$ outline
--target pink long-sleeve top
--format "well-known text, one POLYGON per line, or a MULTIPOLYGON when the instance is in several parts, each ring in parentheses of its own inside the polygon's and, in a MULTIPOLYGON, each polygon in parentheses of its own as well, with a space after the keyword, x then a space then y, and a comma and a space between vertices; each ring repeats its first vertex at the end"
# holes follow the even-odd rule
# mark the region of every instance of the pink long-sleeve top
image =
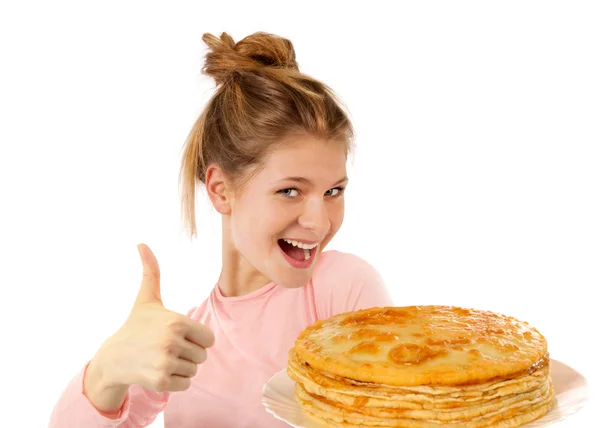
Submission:
POLYGON ((208 326, 215 333, 215 345, 208 349, 208 360, 199 366, 188 390, 171 393, 157 393, 136 385, 131 385, 124 403, 118 413, 110 417, 98 411, 83 393, 83 379, 89 361, 71 381, 60 397, 51 415, 49 428, 110 428, 114 427, 135 428, 148 426, 160 412, 164 411, 165 428, 284 428, 290 426, 268 414, 261 403, 262 386, 275 374, 286 367, 289 350, 302 330, 319 319, 326 319, 338 313, 377 306, 391 306, 392 300, 378 272, 369 264, 355 255, 334 251, 325 251, 319 257, 311 281, 304 287, 292 289, 285 288, 272 283, 244 296, 236 297, 224 297, 216 285, 206 300, 187 314, 193 319, 208 326))

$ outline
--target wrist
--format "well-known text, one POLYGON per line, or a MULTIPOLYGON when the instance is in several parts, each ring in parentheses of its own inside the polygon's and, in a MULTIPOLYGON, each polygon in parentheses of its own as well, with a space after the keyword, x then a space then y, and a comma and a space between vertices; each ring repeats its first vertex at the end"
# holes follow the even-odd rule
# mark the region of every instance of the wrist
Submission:
POLYGON ((84 392, 93 394, 102 393, 103 391, 110 390, 119 386, 117 383, 113 382, 107 374, 105 367, 96 355, 88 364, 84 373, 83 386, 84 392))
POLYGON ((94 407, 101 413, 112 418, 116 417, 114 413, 120 411, 127 396, 129 386, 113 382, 104 374, 102 364, 95 358, 90 361, 85 370, 84 375, 82 389, 83 394, 94 407))
POLYGON ((90 362, 88 368, 88 375, 91 381, 90 384, 99 390, 108 390, 126 386, 123 382, 120 376, 116 375, 113 369, 112 370, 114 358, 111 357, 111 353, 109 341, 108 340, 102 344, 90 362))

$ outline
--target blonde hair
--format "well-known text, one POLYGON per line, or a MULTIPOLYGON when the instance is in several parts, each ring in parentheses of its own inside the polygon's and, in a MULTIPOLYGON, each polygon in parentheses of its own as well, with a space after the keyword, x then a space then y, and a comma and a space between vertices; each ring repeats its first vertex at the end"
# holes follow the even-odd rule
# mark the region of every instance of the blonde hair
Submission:
POLYGON ((347 155, 353 146, 354 130, 339 100, 328 86, 300 72, 292 43, 287 39, 264 32, 256 32, 235 43, 231 36, 223 32, 219 38, 206 32, 201 38, 209 48, 202 73, 215 79, 217 88, 193 126, 185 142, 180 174, 181 204, 185 233, 191 238, 196 237, 195 205, 197 185, 204 184, 207 167, 212 164, 217 164, 232 181, 237 184, 246 179, 250 168, 259 167, 269 151, 277 146, 287 134, 303 133, 344 144, 347 155))

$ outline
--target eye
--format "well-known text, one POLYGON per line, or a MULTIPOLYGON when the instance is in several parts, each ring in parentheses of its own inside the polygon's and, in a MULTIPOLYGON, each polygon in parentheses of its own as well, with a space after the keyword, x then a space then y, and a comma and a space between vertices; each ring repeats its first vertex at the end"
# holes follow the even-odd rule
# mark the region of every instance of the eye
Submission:
POLYGON ((326 192, 326 196, 334 197, 338 197, 341 196, 345 188, 343 187, 337 187, 332 189, 331 189, 326 192))
POLYGON ((299 193, 298 189, 294 188, 288 188, 278 191, 277 193, 281 194, 285 197, 288 198, 292 198, 297 197, 299 193))

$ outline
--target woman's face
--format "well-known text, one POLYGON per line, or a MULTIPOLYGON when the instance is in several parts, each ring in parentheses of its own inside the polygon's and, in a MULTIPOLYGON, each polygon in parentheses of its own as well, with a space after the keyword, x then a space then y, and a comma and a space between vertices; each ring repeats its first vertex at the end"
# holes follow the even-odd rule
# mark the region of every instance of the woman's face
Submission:
POLYGON ((342 225, 344 214, 344 189, 348 181, 346 175, 346 150, 344 145, 335 141, 326 141, 307 135, 288 136, 283 143, 267 157, 263 168, 242 186, 232 199, 230 225, 233 244, 243 257, 268 279, 284 287, 298 287, 306 285, 310 280, 317 258, 342 225))

